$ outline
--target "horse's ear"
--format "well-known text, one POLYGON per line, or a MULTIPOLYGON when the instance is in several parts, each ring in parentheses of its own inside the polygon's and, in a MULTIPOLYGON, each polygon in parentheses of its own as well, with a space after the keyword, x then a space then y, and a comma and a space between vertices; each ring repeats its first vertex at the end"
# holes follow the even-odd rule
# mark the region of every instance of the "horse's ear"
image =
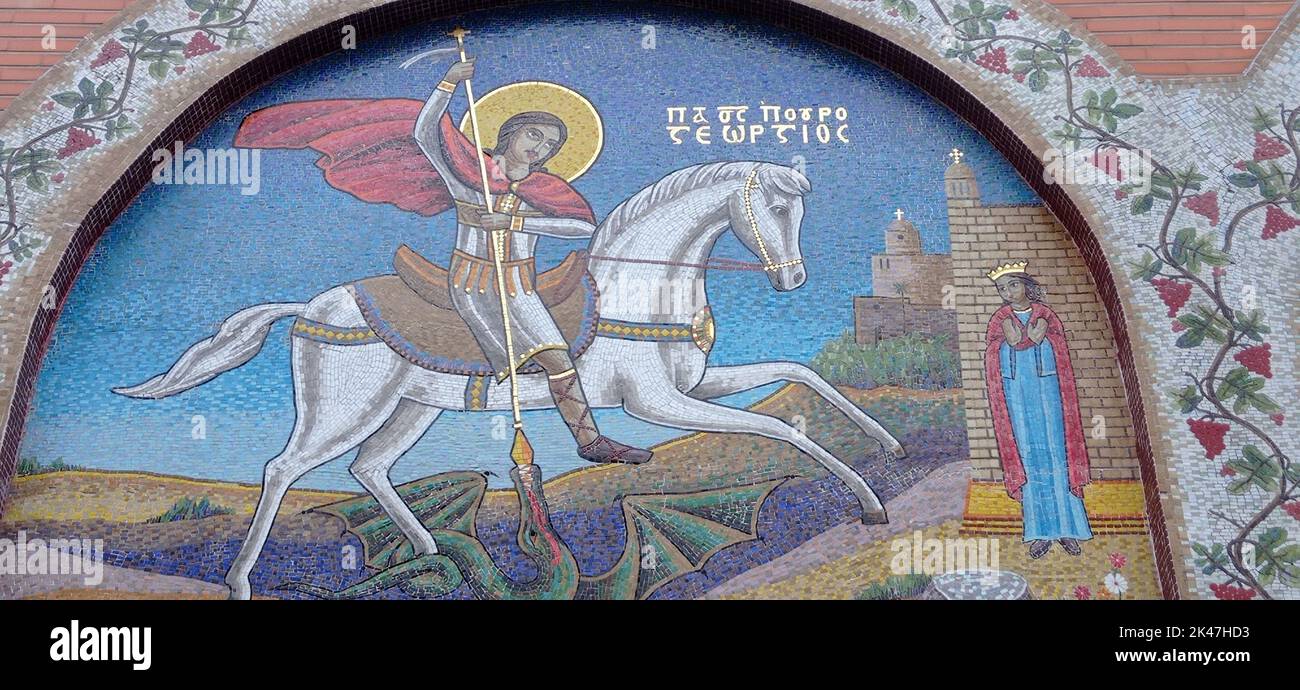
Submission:
POLYGON ((796 169, 789 166, 773 165, 760 175, 760 184, 766 188, 775 188, 790 195, 801 196, 811 191, 811 185, 807 177, 796 169))

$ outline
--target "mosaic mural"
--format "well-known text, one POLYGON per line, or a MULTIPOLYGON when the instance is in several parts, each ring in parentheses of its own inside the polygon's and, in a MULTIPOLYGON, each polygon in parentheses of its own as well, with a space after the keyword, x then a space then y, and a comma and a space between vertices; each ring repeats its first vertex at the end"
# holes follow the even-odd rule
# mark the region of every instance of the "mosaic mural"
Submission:
MULTIPOLYGON (((92 536, 106 565, 94 584, 80 578, 0 579, 6 597, 613 598, 1103 599, 1160 597, 1163 591, 1126 383, 1102 293, 1067 231, 987 140, 908 81, 845 52, 766 25, 687 11, 573 6, 562 16, 537 8, 429 22, 365 40, 273 80, 218 116, 199 137, 154 152, 151 184, 102 235, 65 302, 36 384, 1 538, 21 545, 92 536)), ((1207 458, 1218 456, 1231 424, 1262 436, 1221 467, 1231 495, 1280 491, 1246 535, 1194 546, 1219 598, 1241 598, 1297 582, 1294 546, 1281 526, 1264 529, 1265 568, 1243 565, 1241 548, 1258 525, 1295 506, 1286 454, 1248 415, 1284 425, 1283 406, 1263 389, 1271 361, 1265 313, 1229 308, 1222 286, 1232 256, 1205 225, 1170 227, 1179 204, 1218 227, 1222 202, 1201 172, 1154 163, 1154 186, 1133 185, 1125 123, 1145 111, 1070 32, 1029 39, 999 27, 1032 22, 1010 7, 969 2, 945 13, 947 59, 1036 94, 1080 82, 1058 134, 1086 148, 1130 217, 1167 213, 1162 229, 1129 269, 1166 304, 1181 349, 1222 346, 1209 371, 1175 396, 1207 458), (1197 288, 1207 305, 1183 310, 1197 288)), ((182 78, 192 63, 250 41, 255 5, 194 7, 172 30, 140 20, 103 44, 90 69, 134 66, 159 83, 182 78)), ((63 184, 75 157, 134 129, 111 80, 91 75, 47 101, 84 125, 63 127, 54 150, 26 144, 19 181, 34 192, 63 184)), ((1266 212, 1265 241, 1298 224, 1280 208, 1297 181, 1271 161, 1295 155, 1295 109, 1255 114, 1255 153, 1225 179, 1261 200, 1235 209, 1227 235, 1255 211, 1266 212)), ((882 1, 880 9, 903 27, 926 19, 925 6, 882 1)), ((38 236, 15 233, 6 270, 40 252, 38 236)))

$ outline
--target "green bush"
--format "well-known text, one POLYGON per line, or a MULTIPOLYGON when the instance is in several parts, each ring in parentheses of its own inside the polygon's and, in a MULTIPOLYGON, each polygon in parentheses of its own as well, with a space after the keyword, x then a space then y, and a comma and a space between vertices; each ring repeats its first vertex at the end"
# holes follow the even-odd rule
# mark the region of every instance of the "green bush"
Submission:
POLYGON ((861 388, 892 386, 920 389, 936 389, 960 387, 960 365, 956 355, 949 347, 950 336, 946 334, 936 336, 913 334, 882 340, 877 345, 858 345, 851 332, 846 332, 839 339, 828 342, 812 360, 809 366, 830 383, 861 388))
POLYGON ((80 466, 68 464, 60 458, 49 464, 43 464, 31 457, 20 458, 17 468, 17 476, 23 476, 41 474, 50 472, 67 471, 71 471, 85 469, 80 466))
POLYGON ((196 520, 218 515, 230 514, 234 511, 229 508, 210 503, 206 497, 196 500, 189 497, 185 497, 176 501, 166 512, 159 516, 146 520, 147 524, 167 523, 185 520, 196 520))
POLYGON ((911 598, 919 595, 931 581, 931 576, 923 574, 910 574, 908 575, 893 575, 880 582, 873 583, 854 596, 856 600, 891 600, 911 598))

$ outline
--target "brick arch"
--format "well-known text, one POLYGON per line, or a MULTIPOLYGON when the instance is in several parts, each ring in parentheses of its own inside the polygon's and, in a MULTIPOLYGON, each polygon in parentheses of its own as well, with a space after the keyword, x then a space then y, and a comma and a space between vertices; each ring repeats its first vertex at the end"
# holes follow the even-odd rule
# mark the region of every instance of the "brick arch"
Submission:
MULTIPOLYGON (((1178 581, 1163 514, 1142 392, 1124 308, 1103 244, 1092 225, 1105 229, 1102 217, 1088 199, 1063 185, 1044 183, 1043 163, 1035 151, 1047 148, 1046 133, 1025 116, 1013 98, 967 73, 924 57, 916 43, 890 25, 866 25, 868 20, 826 0, 770 0, 757 11, 751 0, 665 0, 659 4, 747 17, 820 40, 892 70, 956 113, 996 147, 1058 219, 1083 258, 1108 315, 1119 357, 1146 494, 1146 507, 1161 587, 1165 598, 1179 597, 1178 581)), ((358 10, 323 23, 314 18, 302 22, 298 33, 250 60, 214 73, 211 85, 172 116, 134 156, 118 156, 106 179, 113 179, 70 236, 48 280, 59 300, 54 309, 35 309, 0 448, 0 507, 15 470, 18 448, 41 362, 64 301, 96 241, 150 180, 151 152, 178 139, 188 140, 204 130, 223 110, 274 77, 338 49, 338 36, 345 25, 355 26, 360 35, 378 35, 410 24, 469 12, 532 4, 538 0, 400 0, 375 6, 370 2, 347 3, 358 10)), ((43 77, 4 114, 13 118, 33 114, 47 91, 43 77)), ((63 64, 87 62, 94 54, 83 44, 63 64)), ((122 13, 127 21, 152 4, 147 0, 122 13)), ((99 30, 89 38, 105 37, 116 25, 99 30)), ((43 293, 37 291, 28 298, 39 301, 43 293)))

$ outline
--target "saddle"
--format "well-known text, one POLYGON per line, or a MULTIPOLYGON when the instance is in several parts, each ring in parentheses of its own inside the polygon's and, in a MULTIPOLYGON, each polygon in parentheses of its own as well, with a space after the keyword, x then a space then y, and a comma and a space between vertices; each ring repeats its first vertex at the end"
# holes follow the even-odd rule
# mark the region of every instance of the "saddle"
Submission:
MULTIPOLYGON (((431 371, 484 377, 494 373, 472 333, 451 302, 447 269, 429 261, 407 246, 401 245, 393 258, 394 274, 376 276, 355 282, 349 288, 364 318, 374 334, 409 361, 431 371)), ((550 312, 569 346, 570 355, 576 360, 590 345, 595 337, 598 314, 598 295, 594 280, 587 271, 588 256, 586 251, 569 252, 561 264, 536 276, 536 291, 550 312)), ((531 361, 519 369, 521 373, 538 373, 542 369, 531 361)))
MULTIPOLYGON (((431 305, 447 310, 454 310, 449 293, 448 269, 431 262, 403 243, 396 252, 393 261, 395 272, 404 284, 431 305)), ((587 251, 574 251, 569 253, 561 263, 537 276, 537 291, 546 307, 553 307, 562 303, 569 298, 581 282, 587 271, 587 251)))

